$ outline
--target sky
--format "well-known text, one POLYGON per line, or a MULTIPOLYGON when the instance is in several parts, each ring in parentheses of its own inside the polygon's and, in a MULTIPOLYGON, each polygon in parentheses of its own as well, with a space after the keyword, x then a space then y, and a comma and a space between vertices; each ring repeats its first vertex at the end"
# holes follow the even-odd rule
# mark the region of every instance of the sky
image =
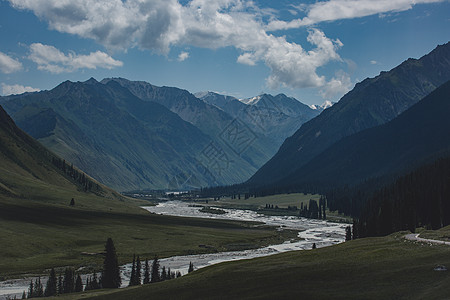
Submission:
POLYGON ((212 91, 241 98, 248 98, 264 93, 276 94, 283 93, 307 104, 321 104, 326 100, 337 101, 358 82, 391 69, 410 57, 419 58, 450 39, 450 0, 335 0, 321 1, 253 0, 96 0, 0 0, 0 95, 52 89, 63 81, 84 81, 92 77, 98 80, 108 77, 122 77, 132 80, 146 81, 158 86, 174 86, 193 92, 212 91))

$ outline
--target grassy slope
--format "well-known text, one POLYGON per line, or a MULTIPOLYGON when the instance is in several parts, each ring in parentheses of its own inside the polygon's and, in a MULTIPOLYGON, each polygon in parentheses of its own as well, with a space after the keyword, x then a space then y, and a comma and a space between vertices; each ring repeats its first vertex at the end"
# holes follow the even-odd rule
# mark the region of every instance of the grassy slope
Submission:
MULTIPOLYGON (((76 207, 70 208, 65 200, 58 204, 54 204, 58 199, 49 197, 49 202, 32 200, 0 199, 0 239, 5 246, 0 247, 0 276, 12 275, 30 271, 39 272, 46 268, 69 265, 98 267, 102 261, 101 256, 85 256, 82 252, 95 253, 102 252, 107 237, 113 237, 121 263, 129 262, 134 252, 148 258, 156 254, 163 256, 200 253, 205 251, 199 244, 212 245, 209 251, 226 250, 238 244, 245 244, 249 247, 272 242, 287 237, 272 230, 251 228, 246 225, 235 222, 219 221, 209 221, 162 216, 150 214, 131 203, 125 203, 89 195, 76 195, 76 207)), ((69 199, 75 194, 64 191, 60 191, 54 196, 61 199, 69 199)))
MULTIPOLYGON (((274 239, 283 238, 273 229, 255 228, 237 222, 196 220, 153 215, 139 208, 138 204, 145 204, 123 197, 103 186, 101 195, 83 192, 57 169, 51 164, 51 153, 34 140, 17 128, 0 106, 0 278, 11 277, 24 272, 41 272, 46 268, 71 265, 76 266, 86 265, 96 269, 102 260, 100 255, 83 255, 82 252, 95 253, 103 251, 107 237, 113 237, 121 263, 130 261, 133 253, 139 254, 143 257, 158 254, 163 257, 178 254, 198 253, 205 250, 199 244, 207 244, 213 246, 209 251, 229 249, 239 243, 254 246, 269 243, 274 239), (75 207, 69 207, 70 198, 75 198, 75 207)), ((282 235, 290 235, 286 232, 282 235)))
POLYGON ((439 263, 450 267, 450 246, 429 246, 406 241, 399 234, 386 237, 361 239, 330 247, 306 251, 291 252, 258 259, 226 263, 202 269, 176 280, 129 289, 121 290, 100 291, 95 294, 81 294, 69 296, 72 299, 233 299, 447 299, 450 293, 450 272, 440 272, 432 270, 439 263))

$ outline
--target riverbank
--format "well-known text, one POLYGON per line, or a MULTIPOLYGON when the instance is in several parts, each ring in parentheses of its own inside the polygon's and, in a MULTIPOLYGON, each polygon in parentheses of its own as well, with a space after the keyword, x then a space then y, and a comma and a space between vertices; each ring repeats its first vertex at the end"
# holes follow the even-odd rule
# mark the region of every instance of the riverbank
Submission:
MULTIPOLYGON (((203 251, 203 254, 189 253, 191 255, 176 255, 160 259, 161 266, 165 266, 175 272, 179 271, 183 274, 187 273, 189 263, 193 262, 196 269, 227 261, 246 259, 266 256, 288 251, 311 249, 314 243, 318 248, 342 242, 344 238, 344 227, 340 224, 288 216, 264 216, 251 211, 227 209, 225 214, 218 215, 213 213, 200 212, 201 207, 194 206, 189 203, 177 201, 161 203, 155 206, 145 207, 154 218, 174 218, 188 224, 201 221, 197 218, 202 217, 205 224, 227 224, 230 230, 239 231, 243 234, 241 239, 233 243, 228 244, 218 249, 211 243, 198 244, 196 251, 203 251), (251 234, 255 232, 273 232, 273 227, 278 228, 277 233, 270 238, 262 239, 256 243, 250 238, 255 238, 251 234), (229 250, 239 250, 243 248, 247 250, 235 251, 229 250), (243 236, 248 233, 251 236, 243 236)), ((13 290, 17 295, 27 288, 31 278, 6 282, 0 282, 0 294, 5 295, 7 290, 13 290)), ((122 277, 124 286, 128 283, 131 264, 122 265, 122 277)), ((219 234, 228 234, 225 230, 219 234)), ((216 237, 216 239, 223 239, 227 237, 216 237)), ((42 278, 43 283, 47 279, 42 278)))
POLYGON ((67 299, 106 299, 110 300, 123 299, 255 299, 406 299, 448 299, 450 280, 449 271, 434 271, 436 265, 450 266, 450 247, 445 245, 423 245, 404 240, 404 232, 385 237, 360 239, 314 250, 290 252, 256 259, 237 261, 213 266, 199 270, 175 280, 118 291, 100 291, 95 294, 85 294, 73 295, 67 299))

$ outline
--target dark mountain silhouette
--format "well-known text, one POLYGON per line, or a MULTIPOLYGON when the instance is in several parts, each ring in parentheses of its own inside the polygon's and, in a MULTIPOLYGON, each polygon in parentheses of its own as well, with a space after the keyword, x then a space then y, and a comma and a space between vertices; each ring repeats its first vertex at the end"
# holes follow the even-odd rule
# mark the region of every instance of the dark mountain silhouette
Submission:
POLYGON ((432 52, 419 59, 409 59, 397 67, 388 72, 382 72, 378 77, 367 79, 356 85, 354 89, 348 93, 336 104, 322 112, 319 116, 302 125, 299 130, 285 141, 274 157, 267 162, 247 183, 254 185, 261 185, 278 181, 295 172, 334 143, 345 137, 369 128, 383 124, 391 120, 426 96, 436 88, 450 79, 450 43, 436 47, 432 52))

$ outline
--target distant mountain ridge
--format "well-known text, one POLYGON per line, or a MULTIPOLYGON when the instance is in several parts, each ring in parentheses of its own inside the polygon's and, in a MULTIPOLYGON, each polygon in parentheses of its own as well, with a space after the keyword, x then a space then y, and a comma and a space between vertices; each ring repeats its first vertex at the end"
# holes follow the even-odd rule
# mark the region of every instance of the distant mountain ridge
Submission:
POLYGON ((184 121, 165 107, 153 102, 144 102, 119 85, 113 83, 106 85, 91 79, 85 82, 64 82, 52 90, 29 95, 6 102, 4 106, 22 128, 39 138, 39 141, 62 157, 84 170, 99 181, 119 190, 156 187, 166 187, 171 178, 182 172, 190 172, 199 184, 209 184, 198 168, 195 157, 208 143, 208 137, 194 126, 184 121))
POLYGON ((208 103, 216 106, 235 118, 243 121, 254 131, 260 134, 268 137, 274 141, 275 145, 280 145, 284 140, 298 129, 302 124, 318 115, 321 111, 313 109, 294 98, 281 94, 274 96, 267 94, 262 94, 258 96, 246 99, 238 99, 230 96, 222 95, 212 92, 196 93, 199 98, 208 103))
POLYGON ((197 98, 192 94, 185 90, 172 87, 158 87, 143 81, 132 81, 122 78, 106 78, 101 81, 105 85, 114 82, 129 90, 134 95, 143 101, 148 102, 155 102, 165 107, 180 117, 180 118, 198 128, 203 134, 207 135, 215 150, 221 152, 226 161, 233 163, 226 163, 226 173, 221 172, 214 177, 218 179, 217 184, 225 184, 236 183, 248 178, 264 163, 274 154, 277 148, 270 139, 263 135, 258 135, 239 122, 234 122, 234 118, 220 109, 197 98), (239 131, 245 130, 244 135, 247 134, 244 138, 249 141, 243 143, 243 148, 236 149, 233 143, 235 140, 231 141, 224 139, 226 131, 234 128, 239 125, 239 131))
POLYGON ((442 155, 450 153, 450 81, 448 81, 423 99, 387 123, 360 132, 342 139, 331 146, 295 172, 281 180, 280 184, 292 185, 311 184, 327 186, 340 186, 357 184, 369 179, 379 177, 400 175, 423 164, 438 158, 442 155))
POLYGON ((275 156, 270 159, 247 183, 254 186, 277 182, 295 172, 334 143, 345 137, 369 128, 386 123, 394 118, 420 100, 446 81, 450 79, 450 43, 436 47, 433 51, 419 59, 408 59, 397 67, 388 72, 383 72, 375 78, 367 79, 358 84, 337 103, 324 111, 318 116, 302 125, 291 137, 287 138, 275 156))
MULTIPOLYGON (((0 98, 5 108, 20 127, 54 152, 101 182, 118 190, 156 189, 190 189, 208 186, 238 183, 246 180, 275 153, 282 140, 277 142, 259 126, 248 124, 245 119, 229 113, 196 97, 187 91, 170 87, 157 87, 146 82, 132 81, 121 78, 107 78, 99 82, 93 78, 83 82, 63 82, 52 90, 0 98)), ((251 108, 257 117, 268 111, 262 101, 251 108)), ((280 111, 269 108, 270 117, 287 116, 280 111)), ((256 117, 245 112, 245 117, 250 119, 256 117)), ((288 112, 295 116, 295 107, 288 112)), ((304 104, 293 102, 299 107, 304 104)), ((272 126, 278 130, 280 126, 272 126)))

